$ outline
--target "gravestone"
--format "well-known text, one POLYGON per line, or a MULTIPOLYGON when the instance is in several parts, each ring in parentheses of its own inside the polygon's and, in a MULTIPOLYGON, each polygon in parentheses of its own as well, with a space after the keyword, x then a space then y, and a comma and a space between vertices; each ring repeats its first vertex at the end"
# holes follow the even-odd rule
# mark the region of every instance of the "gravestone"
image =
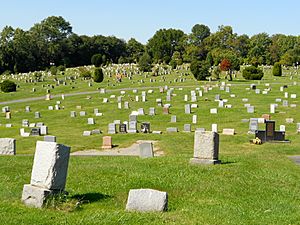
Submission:
POLYGON ((43 135, 47 135, 48 133, 48 127, 43 125, 43 126, 40 127, 40 134, 43 135))
POLYGON ((148 122, 144 122, 142 123, 141 124, 141 132, 144 133, 150 133, 150 123, 148 122))
POLYGON ((102 147, 100 148, 105 149, 112 149, 112 137, 110 136, 103 136, 102 147))
POLYGON ((286 131, 285 126, 286 125, 280 125, 280 129, 279 130, 283 132, 285 132, 286 131))
POLYGON ((172 115, 171 118, 171 123, 176 123, 177 122, 177 118, 176 115, 172 115))
POLYGON ((165 130, 168 132, 178 132, 178 131, 177 127, 170 127, 165 130))
POLYGON ((212 132, 218 133, 218 125, 216 124, 212 124, 211 127, 212 132))
POLYGON ((46 136, 44 136, 44 141, 47 142, 56 142, 56 136, 52 136, 48 135, 46 136))
POLYGON ((137 115, 132 115, 132 113, 129 117, 129 122, 133 121, 137 122, 137 115))
POLYGON ((40 118, 40 113, 39 112, 35 112, 35 118, 40 118))
POLYGON ((16 139, 10 138, 0 138, 0 155, 15 155, 16 153, 16 139))
POLYGON ((67 175, 68 166, 70 151, 70 147, 65 146, 54 142, 37 141, 32 171, 30 184, 24 185, 23 189, 22 198, 22 202, 26 205, 40 208, 43 207, 49 195, 55 194, 63 192, 65 187, 67 175))
POLYGON ((86 116, 86 112, 84 111, 80 111, 79 115, 80 113, 80 116, 86 116))
POLYGON ((25 112, 27 112, 27 113, 31 111, 30 106, 26 106, 25 108, 25 112))
POLYGON ((76 117, 76 112, 75 111, 71 111, 70 113, 70 117, 74 117, 72 118, 76 117))
POLYGON ((285 132, 281 131, 275 131, 275 121, 268 121, 266 120, 265 122, 266 126, 266 130, 257 130, 255 133, 255 138, 259 138, 262 142, 262 143, 266 142, 275 141, 285 141, 285 132))
POLYGON ((250 118, 249 127, 249 131, 253 133, 257 132, 255 131, 258 130, 258 119, 256 118, 250 118))
POLYGON ((247 108, 247 113, 254 113, 254 106, 250 106, 248 107, 247 108))
POLYGON ((163 114, 169 114, 169 107, 164 106, 163 109, 163 114))
POLYGON ((196 131, 194 137, 194 155, 193 157, 190 161, 191 164, 219 164, 222 162, 218 159, 219 151, 219 135, 215 132, 204 131, 206 132, 198 131, 196 131))
POLYGON ((191 124, 184 124, 184 130, 182 131, 187 132, 191 132, 191 124))
POLYGON ((116 124, 114 123, 109 123, 108 128, 108 134, 115 134, 116 132, 116 124))
POLYGON ((95 124, 94 119, 95 118, 88 118, 88 125, 94 125, 95 124))
POLYGON ((217 114, 217 108, 213 108, 211 109, 210 110, 210 114, 217 114))
POLYGON ((119 132, 125 134, 123 133, 127 133, 127 125, 125 124, 120 124, 119 128, 119 132))
POLYGON ((40 136, 40 128, 32 128, 30 134, 32 136, 40 136))
POLYGON ((282 103, 283 108, 284 107, 288 107, 288 100, 283 100, 282 103))
POLYGON ((6 119, 11 119, 11 112, 6 112, 5 115, 6 119))
POLYGON ((129 102, 125 101, 124 104, 124 109, 129 109, 129 102))
POLYGON ((150 143, 147 142, 139 144, 139 148, 140 158, 152 158, 154 157, 153 148, 153 144, 149 142, 150 143))
POLYGON ((225 128, 227 129, 223 129, 222 134, 225 135, 234 135, 235 134, 235 130, 233 129, 225 128))
POLYGON ((138 111, 138 115, 144 115, 144 109, 143 108, 139 108, 138 111))
POLYGON ((270 113, 273 114, 274 114, 276 109, 276 105, 274 104, 270 104, 270 113))
POLYGON ((263 118, 266 120, 270 120, 271 116, 268 114, 263 114, 262 117, 263 118))
POLYGON ((155 114, 155 108, 154 107, 150 107, 149 110, 149 114, 150 116, 154 116, 155 114))
POLYGON ((91 135, 91 131, 83 131, 83 136, 90 136, 91 135))
POLYGON ((129 124, 127 132, 130 133, 137 133, 137 122, 135 121, 129 121, 129 124))
POLYGON ((192 123, 195 124, 197 123, 197 115, 193 115, 192 118, 192 123))
POLYGON ((153 212, 157 211, 158 212, 167 211, 168 203, 168 194, 165 192, 163 192, 151 189, 131 189, 129 192, 128 198, 126 206, 126 210, 129 211, 149 212, 153 212))
POLYGON ((191 109, 190 104, 186 104, 185 107, 185 114, 191 114, 191 109))

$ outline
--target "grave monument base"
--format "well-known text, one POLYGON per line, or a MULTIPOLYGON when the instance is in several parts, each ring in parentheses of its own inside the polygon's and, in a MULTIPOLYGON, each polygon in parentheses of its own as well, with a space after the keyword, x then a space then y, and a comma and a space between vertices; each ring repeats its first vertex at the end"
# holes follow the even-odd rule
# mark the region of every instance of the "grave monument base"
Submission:
POLYGON ((23 188, 22 197, 21 199, 22 201, 25 205, 37 208, 42 208, 46 202, 48 197, 52 196, 54 194, 58 192, 51 190, 36 186, 31 185, 29 184, 25 184, 23 188))
POLYGON ((195 158, 191 158, 190 160, 190 164, 197 165, 195 164, 199 164, 210 165, 221 164, 221 160, 217 160, 205 159, 195 158))

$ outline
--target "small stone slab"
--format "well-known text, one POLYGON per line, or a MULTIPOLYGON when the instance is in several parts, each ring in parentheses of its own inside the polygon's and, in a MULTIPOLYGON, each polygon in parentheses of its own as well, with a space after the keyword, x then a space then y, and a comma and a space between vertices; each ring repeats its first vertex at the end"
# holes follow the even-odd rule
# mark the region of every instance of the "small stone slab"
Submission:
POLYGON ((222 134, 225 135, 234 135, 235 134, 235 130, 234 129, 230 129, 226 128, 225 130, 224 128, 222 134))
POLYGON ((39 208, 42 208, 44 205, 47 199, 53 192, 52 190, 49 190, 41 187, 33 186, 29 184, 25 184, 23 188, 22 197, 21 199, 24 204, 28 206, 39 208))
POLYGON ((140 159, 141 158, 152 158, 154 157, 153 148, 153 144, 151 143, 143 143, 139 144, 140 159))
POLYGON ((149 212, 154 211, 162 212, 163 211, 167 211, 168 203, 168 196, 167 192, 163 192, 151 189, 131 189, 129 192, 128 198, 126 206, 126 210, 131 211, 149 212))
POLYGON ((0 138, 0 155, 15 155, 16 153, 16 140, 12 138, 0 138))

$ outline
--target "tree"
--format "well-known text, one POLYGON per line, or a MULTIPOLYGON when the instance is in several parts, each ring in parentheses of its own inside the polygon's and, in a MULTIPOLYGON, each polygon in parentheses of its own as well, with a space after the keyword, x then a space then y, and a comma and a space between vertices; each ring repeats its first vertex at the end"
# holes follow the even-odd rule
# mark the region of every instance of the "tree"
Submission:
POLYGON ((145 52, 140 58, 139 61, 138 66, 141 71, 146 72, 150 72, 152 67, 151 62, 152 62, 151 57, 148 53, 145 52))
POLYGON ((155 63, 156 62, 162 62, 169 63, 170 60, 175 51, 183 52, 184 46, 185 35, 183 31, 174 29, 161 29, 155 33, 153 37, 149 40, 147 46, 146 46, 149 53, 152 57, 155 63))
POLYGON ((102 69, 103 68, 95 68, 94 73, 93 79, 95 81, 93 82, 100 83, 104 80, 104 75, 102 69))
POLYGON ((242 73, 244 78, 247 80, 261 80, 264 75, 263 71, 260 69, 254 66, 249 66, 244 69, 242 73))
POLYGON ((91 59, 91 63, 96 67, 98 67, 102 65, 102 55, 100 54, 94 54, 91 59))
POLYGON ((192 29, 191 40, 194 45, 198 46, 202 43, 204 39, 210 36, 210 28, 208 26, 201 24, 195 24, 192 29))
POLYGON ((194 76, 196 80, 200 81, 201 80, 206 80, 206 77, 210 76, 209 68, 210 68, 209 64, 205 61, 204 61, 195 60, 191 62, 190 68, 191 72, 194 76))
POLYGON ((282 76, 282 71, 281 64, 280 63, 276 62, 273 67, 272 74, 273 72, 273 76, 282 76))
POLYGON ((137 41, 133 38, 131 38, 127 43, 127 47, 128 55, 131 59, 133 62, 137 63, 140 57, 143 55, 144 51, 144 45, 137 41))
POLYGON ((12 81, 8 80, 4 80, 0 85, 1 91, 5 92, 6 93, 10 92, 14 92, 16 91, 16 87, 17 85, 12 81))
POLYGON ((180 53, 181 52, 175 51, 170 62, 170 66, 174 69, 177 67, 175 66, 182 65, 183 61, 182 63, 182 59, 180 53))

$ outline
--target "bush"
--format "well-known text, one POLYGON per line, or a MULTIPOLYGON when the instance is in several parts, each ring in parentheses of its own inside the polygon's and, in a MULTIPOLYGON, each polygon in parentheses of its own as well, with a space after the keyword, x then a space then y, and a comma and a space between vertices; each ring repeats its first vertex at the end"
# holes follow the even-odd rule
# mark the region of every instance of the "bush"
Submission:
POLYGON ((190 69, 195 78, 199 81, 200 80, 206 80, 206 77, 210 76, 209 67, 210 69, 209 63, 205 61, 201 61, 195 60, 191 62, 190 69))
POLYGON ((92 78, 92 74, 88 69, 84 67, 80 67, 79 70, 80 76, 84 78, 86 80, 87 79, 91 79, 92 78))
POLYGON ((244 78, 247 80, 261 80, 264 75, 262 70, 254 66, 249 66, 244 69, 242 73, 244 78))
POLYGON ((4 80, 0 85, 1 91, 5 92, 6 93, 11 92, 15 92, 16 90, 17 85, 13 82, 9 80, 4 80))
POLYGON ((277 62, 276 62, 273 67, 273 71, 272 72, 274 76, 282 76, 282 71, 281 64, 277 62))
POLYGON ((104 80, 104 76, 103 72, 101 68, 95 68, 93 79, 95 81, 93 82, 100 83, 104 80))
POLYGON ((60 71, 61 71, 61 72, 66 70, 66 67, 64 65, 60 65, 56 68, 60 71))
POLYGON ((97 67, 101 66, 103 62, 102 57, 102 55, 100 54, 94 54, 91 59, 91 63, 96 67, 97 67))
POLYGON ((56 75, 57 73, 57 67, 55 66, 51 66, 50 68, 50 72, 52 75, 56 75))

